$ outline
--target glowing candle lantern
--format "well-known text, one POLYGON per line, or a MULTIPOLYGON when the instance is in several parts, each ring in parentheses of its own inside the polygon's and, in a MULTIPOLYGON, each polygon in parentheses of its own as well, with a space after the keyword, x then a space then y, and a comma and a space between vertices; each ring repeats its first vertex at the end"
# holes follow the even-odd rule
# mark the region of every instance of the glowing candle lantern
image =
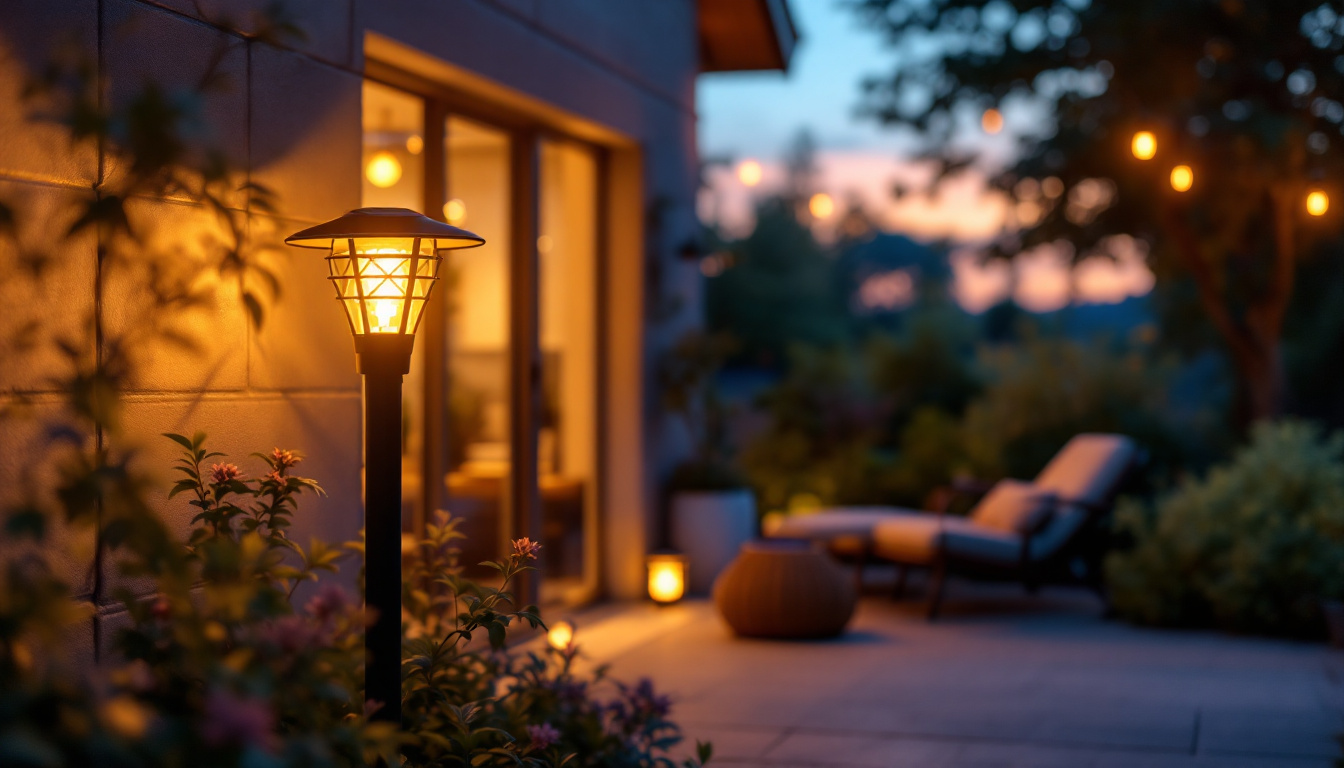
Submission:
POLYGON ((658 603, 665 604, 673 603, 684 597, 687 565, 684 556, 675 553, 661 552, 648 555, 646 560, 648 572, 648 590, 650 598, 658 603))
POLYGON ((761 182, 763 175, 763 169, 759 162, 752 160, 745 160, 737 167, 737 175, 740 182, 747 187, 755 187, 761 182))
POLYGON ((1306 209, 1309 214, 1313 216, 1322 216, 1328 211, 1329 205, 1329 200, 1328 196, 1325 192, 1318 190, 1313 190, 1308 195, 1306 199, 1306 209))
POLYGON ((1135 157, 1141 160, 1148 160, 1155 156, 1157 149, 1157 141, 1155 135, 1148 131, 1141 131, 1134 134, 1131 145, 1132 152, 1135 157))
POLYGON ((1179 192, 1186 192, 1193 186, 1193 171, 1188 165, 1178 165, 1172 169, 1170 176, 1170 182, 1173 189, 1179 192))
POLYGON ((547 637, 548 643, 552 649, 562 651, 566 651, 570 649, 574 640, 575 629, 574 625, 566 621, 561 621, 556 623, 549 629, 547 637))
POLYGON ((1004 119, 1002 113, 997 109, 991 108, 984 111, 982 115, 982 129, 988 134, 996 134, 1000 132, 1004 126, 1004 119))
POLYGON ((373 155, 366 167, 366 177, 370 183, 379 188, 389 188, 395 185, 402 177, 402 167, 396 156, 389 152, 383 151, 373 155))

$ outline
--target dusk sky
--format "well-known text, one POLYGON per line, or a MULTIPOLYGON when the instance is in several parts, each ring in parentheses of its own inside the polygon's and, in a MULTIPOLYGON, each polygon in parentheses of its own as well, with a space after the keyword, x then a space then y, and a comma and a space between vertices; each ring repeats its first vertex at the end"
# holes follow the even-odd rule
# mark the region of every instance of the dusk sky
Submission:
MULTIPOLYGON (((965 307, 977 311, 995 303, 1011 289, 1012 277, 1003 265, 979 266, 974 256, 977 245, 999 231, 1009 213, 1007 201, 985 190, 981 178, 972 175, 951 182, 935 200, 910 195, 897 203, 890 191, 899 182, 910 188, 928 178, 927 172, 909 161, 912 140, 857 114, 862 77, 889 71, 898 58, 875 31, 862 28, 859 17, 833 0, 794 0, 790 5, 802 37, 788 73, 751 73, 702 76, 698 87, 700 146, 705 160, 758 161, 764 170, 760 184, 752 189, 739 182, 732 166, 715 167, 709 174, 712 191, 702 202, 700 214, 736 236, 751 231, 753 199, 776 188, 784 176, 779 160, 802 128, 809 129, 819 148, 820 187, 843 208, 849 200, 859 200, 885 228, 919 239, 948 238, 964 245, 952 259, 957 281, 954 289, 965 307)), ((1112 302, 1149 291, 1153 280, 1136 249, 1117 263, 1095 259, 1086 261, 1073 275, 1074 290, 1081 301, 1112 302)), ((1034 310, 1056 309, 1068 302, 1070 277, 1059 253, 1041 252, 1019 261, 1015 297, 1021 305, 1034 310)), ((979 131, 977 115, 965 115, 967 141, 975 141, 989 157, 1006 158, 1011 151, 1013 131, 1039 121, 1023 110, 1009 113, 1006 130, 994 137, 979 131)))

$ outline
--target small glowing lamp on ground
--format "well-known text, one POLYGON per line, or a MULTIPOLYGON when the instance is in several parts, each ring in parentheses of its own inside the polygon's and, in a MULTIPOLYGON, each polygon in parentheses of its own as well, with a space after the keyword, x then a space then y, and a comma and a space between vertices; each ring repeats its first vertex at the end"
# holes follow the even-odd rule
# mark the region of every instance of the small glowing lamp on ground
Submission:
POLYGON ((556 650, 563 651, 567 651, 572 647, 575 633, 575 629, 574 625, 566 621, 560 621, 551 626, 548 632, 547 638, 549 646, 556 650))
POLYGON ((1328 211, 1329 205, 1329 197, 1325 192, 1318 190, 1313 190, 1307 195, 1306 202, 1306 209, 1309 214, 1313 216, 1322 216, 1328 211))
POLYGON ((379 188, 389 188, 395 185, 402 177, 402 167, 398 159, 391 152, 381 151, 371 157, 366 167, 366 177, 370 183, 379 188))
POLYGON ((808 206, 811 214, 818 219, 825 219, 830 217, 834 213, 835 205, 831 196, 825 193, 817 193, 810 198, 808 206))
POLYGON ((763 177, 763 169, 759 162, 752 160, 745 160, 737 166, 737 177, 742 184, 748 187, 755 187, 760 183, 763 177))
POLYGON ((1170 182, 1173 189, 1178 192, 1186 192, 1193 186, 1193 171, 1188 165, 1178 165, 1172 169, 1170 176, 1170 182))
POLYGON ((685 590, 687 563, 685 557, 679 554, 670 552, 656 552, 648 555, 646 559, 648 578, 648 590, 650 598, 661 605, 675 603, 683 597, 685 590))
POLYGON ((997 109, 991 108, 985 110, 982 116, 982 128, 986 134, 997 134, 1004 128, 1004 119, 1002 113, 997 109))
POLYGON ((1134 156, 1141 160, 1146 160, 1151 159, 1155 156, 1157 149, 1157 141, 1155 135, 1148 131, 1141 131, 1134 134, 1131 144, 1131 149, 1134 156))

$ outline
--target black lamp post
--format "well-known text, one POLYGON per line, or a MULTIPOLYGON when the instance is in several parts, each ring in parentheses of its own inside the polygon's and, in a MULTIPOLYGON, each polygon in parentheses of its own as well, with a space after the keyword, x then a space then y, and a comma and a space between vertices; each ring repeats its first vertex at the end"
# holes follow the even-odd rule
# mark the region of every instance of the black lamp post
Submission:
POLYGON ((403 208, 360 208, 328 222, 293 234, 284 241, 291 245, 328 250, 329 275, 347 317, 354 338, 358 369, 365 377, 365 602, 378 613, 366 636, 366 698, 383 703, 375 718, 399 722, 401 697, 401 383, 409 368, 415 333, 437 275, 443 250, 481 246, 484 238, 403 208))

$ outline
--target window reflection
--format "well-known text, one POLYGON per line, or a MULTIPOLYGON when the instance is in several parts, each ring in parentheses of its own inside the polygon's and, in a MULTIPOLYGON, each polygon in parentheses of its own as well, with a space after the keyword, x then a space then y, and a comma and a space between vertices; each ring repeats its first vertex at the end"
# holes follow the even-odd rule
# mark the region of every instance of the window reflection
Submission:
POLYGON ((463 563, 472 564, 498 556, 503 538, 508 535, 507 493, 510 464, 509 433, 509 365, 510 141, 507 133, 458 117, 451 117, 446 127, 446 166, 448 199, 442 212, 446 221, 484 236, 487 244, 478 248, 449 252, 444 263, 448 303, 447 364, 448 449, 447 506, 452 513, 463 520, 463 563))

